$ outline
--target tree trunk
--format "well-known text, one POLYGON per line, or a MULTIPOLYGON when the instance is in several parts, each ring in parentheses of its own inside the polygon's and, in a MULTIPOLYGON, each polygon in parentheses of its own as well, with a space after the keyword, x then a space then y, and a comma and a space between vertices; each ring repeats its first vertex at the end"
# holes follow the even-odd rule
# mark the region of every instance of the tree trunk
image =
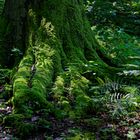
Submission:
POLYGON ((7 0, 5 4, 5 8, 4 15, 7 22, 7 26, 10 26, 10 31, 5 35, 4 50, 6 54, 11 58, 7 58, 6 62, 3 62, 3 66, 12 67, 16 66, 17 71, 15 73, 13 77, 13 100, 14 108, 15 112, 20 113, 27 113, 29 109, 35 108, 39 108, 46 107, 48 103, 47 98, 48 94, 55 85, 54 84, 59 76, 66 71, 70 71, 69 68, 74 67, 77 72, 80 68, 90 60, 97 60, 98 57, 95 51, 97 46, 93 33, 90 29, 90 26, 84 14, 84 10, 83 5, 81 0, 75 0, 77 1, 69 0, 45 1, 37 0, 29 2, 25 0, 20 1, 16 0, 7 0), (19 55, 23 54, 23 58, 19 55), (12 53, 12 56, 9 55, 12 53))
MULTIPOLYGON (((98 49, 98 45, 95 40, 93 32, 90 30, 90 26, 85 16, 82 0, 31 0, 30 2, 27 0, 6 0, 3 18, 7 26, 4 31, 3 41, 0 47, 4 51, 0 57, 2 67, 13 68, 12 80, 13 90, 13 94, 12 101, 14 114, 19 114, 20 116, 15 115, 16 120, 31 117, 39 111, 43 110, 47 110, 47 113, 61 119, 67 116, 73 117, 74 112, 72 106, 78 100, 80 95, 86 95, 92 80, 94 80, 94 77, 92 73, 101 73, 97 68, 88 75, 84 73, 89 62, 93 62, 97 65, 103 64, 102 65, 106 66, 96 53, 96 49, 98 49)), ((5 119, 5 123, 8 123, 12 116, 10 116, 5 119)), ((13 121, 11 125, 18 127, 18 124, 13 121)))

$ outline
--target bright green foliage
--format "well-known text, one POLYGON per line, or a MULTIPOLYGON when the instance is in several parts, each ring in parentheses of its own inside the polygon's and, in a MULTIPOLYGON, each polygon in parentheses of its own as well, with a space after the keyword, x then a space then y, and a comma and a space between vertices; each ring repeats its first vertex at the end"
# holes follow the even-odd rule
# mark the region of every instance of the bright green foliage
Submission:
POLYGON ((64 91, 65 93, 65 89, 64 85, 65 87, 64 79, 60 76, 59 75, 56 79, 54 86, 54 88, 52 90, 54 94, 55 99, 56 98, 59 98, 59 96, 63 95, 64 91))
POLYGON ((63 116, 64 111, 66 116, 67 115, 73 118, 74 117, 79 117, 84 116, 84 112, 88 107, 90 103, 89 104, 90 99, 86 94, 88 90, 89 86, 89 80, 88 80, 84 77, 78 72, 76 67, 69 67, 68 71, 64 72, 63 73, 61 76, 58 76, 54 85, 54 88, 52 89, 53 95, 54 93, 53 98, 56 100, 59 112, 57 110, 56 115, 58 115, 60 112, 60 118, 63 117, 63 116), (73 112, 74 111, 76 112, 73 112))
MULTIPOLYGON (((17 72, 15 77, 14 78, 14 100, 13 100, 15 107, 15 111, 17 108, 17 111, 20 110, 20 112, 24 110, 21 109, 23 104, 23 106, 26 106, 22 108, 26 109, 23 111, 27 111, 26 105, 31 107, 30 109, 35 108, 33 109, 38 108, 46 107, 47 103, 46 99, 47 95, 47 93, 46 95, 47 89, 51 84, 53 73, 53 63, 51 59, 55 54, 52 48, 46 43, 41 39, 39 39, 40 36, 39 35, 37 40, 36 42, 31 42, 33 41, 31 39, 30 42, 29 42, 31 46, 27 51, 26 55, 21 62, 19 66, 18 72, 17 72), (33 43, 36 44, 33 47, 33 43)), ((46 23, 45 25, 42 25, 39 30, 38 33, 40 35, 42 33, 41 29, 47 27, 46 23)))
POLYGON ((139 66, 140 45, 139 44, 140 40, 136 37, 133 37, 124 32, 123 29, 119 28, 112 27, 96 28, 96 27, 92 29, 96 32, 98 32, 97 33, 96 37, 101 47, 100 48, 100 49, 105 56, 110 60, 110 64, 108 65, 112 65, 113 64, 119 67, 125 66, 126 67, 127 65, 131 67, 131 66, 135 68, 135 67, 138 68, 139 66))
POLYGON ((139 31, 139 22, 140 24, 139 15, 139 1, 131 0, 128 1, 124 0, 116 0, 118 1, 110 0, 98 0, 96 1, 92 0, 88 0, 85 4, 85 6, 86 12, 92 26, 93 25, 101 26, 110 25, 110 27, 113 23, 116 26, 120 27, 126 31, 126 32, 131 34, 138 35, 140 34, 139 31))
MULTIPOLYGON (((89 132, 82 132, 82 130, 74 129, 75 128, 68 130, 70 134, 68 136, 64 136, 64 139, 69 140, 77 140, 86 139, 90 139, 95 140, 96 139, 94 134, 89 132)), ((63 136, 62 135, 62 137, 63 137, 63 136)))

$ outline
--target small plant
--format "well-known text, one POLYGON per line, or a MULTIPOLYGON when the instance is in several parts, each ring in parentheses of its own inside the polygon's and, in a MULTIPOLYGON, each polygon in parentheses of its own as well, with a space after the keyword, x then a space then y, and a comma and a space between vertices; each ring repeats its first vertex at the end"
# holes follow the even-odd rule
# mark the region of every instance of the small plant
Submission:
POLYGON ((96 108, 96 112, 100 112, 98 111, 104 112, 104 111, 109 113, 109 116, 113 119, 117 119, 121 117, 128 116, 129 114, 130 113, 138 110, 139 106, 139 90, 136 86, 132 86, 128 85, 121 81, 121 83, 118 79, 118 81, 112 81, 108 79, 105 81, 101 80, 103 79, 98 78, 97 81, 102 85, 97 88, 92 88, 94 93, 92 97, 93 99, 93 105, 95 110, 96 108), (101 109, 101 105, 102 107, 104 109, 101 109))

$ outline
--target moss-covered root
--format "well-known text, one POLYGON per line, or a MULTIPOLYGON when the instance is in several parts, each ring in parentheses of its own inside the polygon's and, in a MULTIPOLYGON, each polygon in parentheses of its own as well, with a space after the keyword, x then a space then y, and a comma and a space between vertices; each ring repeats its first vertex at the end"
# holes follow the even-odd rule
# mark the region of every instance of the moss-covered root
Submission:
MULTIPOLYGON (((15 74, 14 79, 14 84, 13 88, 14 96, 13 98, 14 108, 16 112, 21 113, 25 112, 29 114, 32 114, 34 110, 43 109, 43 108, 47 108, 48 103, 47 100, 47 96, 52 84, 53 80, 54 79, 56 74, 62 70, 60 52, 62 51, 58 49, 61 47, 59 42, 55 35, 54 28, 52 25, 43 18, 42 17, 41 23, 39 27, 35 26, 35 28, 31 28, 29 34, 29 45, 31 47, 27 50, 27 54, 24 57, 19 66, 18 72, 15 74)), ((31 14, 31 10, 30 12, 31 19, 32 19, 34 13, 31 14)))
POLYGON ((19 137, 18 138, 21 140, 23 140, 28 139, 26 138, 30 136, 34 133, 36 133, 37 129, 36 125, 28 122, 23 122, 23 121, 25 117, 24 115, 18 114, 12 114, 8 115, 8 116, 4 118, 4 124, 8 127, 10 127, 14 128, 12 131, 14 134, 11 139, 16 139, 15 136, 15 135, 19 137))
MULTIPOLYGON (((53 73, 53 63, 51 59, 49 57, 47 52, 45 52, 47 49, 48 53, 50 51, 48 46, 46 45, 48 44, 42 44, 42 46, 38 51, 35 56, 36 61, 34 62, 33 56, 31 53, 33 52, 29 50, 27 51, 27 55, 24 57, 19 66, 19 68, 14 77, 13 91, 14 93, 13 102, 16 113, 21 113, 32 114, 34 109, 44 108, 45 107, 46 109, 47 103, 46 96, 47 88, 51 85, 52 81, 53 73)), ((53 55, 53 52, 51 52, 50 55, 53 55)))
POLYGON ((71 67, 71 65, 68 69, 68 71, 64 72, 58 76, 57 77, 54 83, 54 85, 52 89, 53 96, 55 104, 55 108, 54 112, 57 118, 62 119, 66 117, 71 117, 69 118, 73 119, 81 117, 85 117, 87 113, 89 107, 90 107, 92 99, 88 96, 89 84, 90 84, 89 80, 88 80, 80 74, 78 69, 75 67, 71 67))
POLYGON ((27 52, 27 54, 22 60, 19 65, 18 71, 16 73, 13 78, 13 91, 14 95, 13 98, 14 110, 19 113, 24 113, 28 111, 30 109, 26 107, 29 105, 30 91, 30 89, 28 85, 31 72, 31 70, 30 70, 33 64, 33 57, 32 57, 30 49, 27 52))

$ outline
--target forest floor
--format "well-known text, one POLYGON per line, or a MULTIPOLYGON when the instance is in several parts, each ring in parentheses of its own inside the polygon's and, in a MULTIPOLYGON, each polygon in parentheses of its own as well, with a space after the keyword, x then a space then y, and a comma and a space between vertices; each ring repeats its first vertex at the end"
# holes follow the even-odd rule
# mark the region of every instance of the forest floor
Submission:
MULTIPOLYGON (((140 139, 140 112, 135 113, 130 116, 132 117, 125 117, 120 120, 110 120, 110 118, 107 113, 102 112, 102 113, 93 117, 80 119, 81 120, 75 120, 65 119, 60 121, 52 117, 48 120, 52 123, 52 126, 49 133, 51 135, 49 136, 48 137, 48 133, 49 132, 44 129, 39 130, 40 132, 36 134, 35 133, 31 133, 29 138, 27 139, 30 140, 95 140, 119 140, 124 139, 122 140, 132 139, 136 140, 140 139)), ((7 127, 3 124, 0 128, 0 140, 17 140, 19 139, 14 136, 14 133, 16 132, 16 128, 14 131, 12 127, 7 127)), ((12 112, 12 107, 7 105, 6 101, 2 99, 0 101, 0 117, 6 116, 11 114, 12 112)), ((30 121, 27 122, 31 123, 35 123, 37 122, 39 118, 39 113, 38 116, 36 116, 32 117, 30 121)), ((2 118, 0 118, 1 120, 2 122, 2 118)))

